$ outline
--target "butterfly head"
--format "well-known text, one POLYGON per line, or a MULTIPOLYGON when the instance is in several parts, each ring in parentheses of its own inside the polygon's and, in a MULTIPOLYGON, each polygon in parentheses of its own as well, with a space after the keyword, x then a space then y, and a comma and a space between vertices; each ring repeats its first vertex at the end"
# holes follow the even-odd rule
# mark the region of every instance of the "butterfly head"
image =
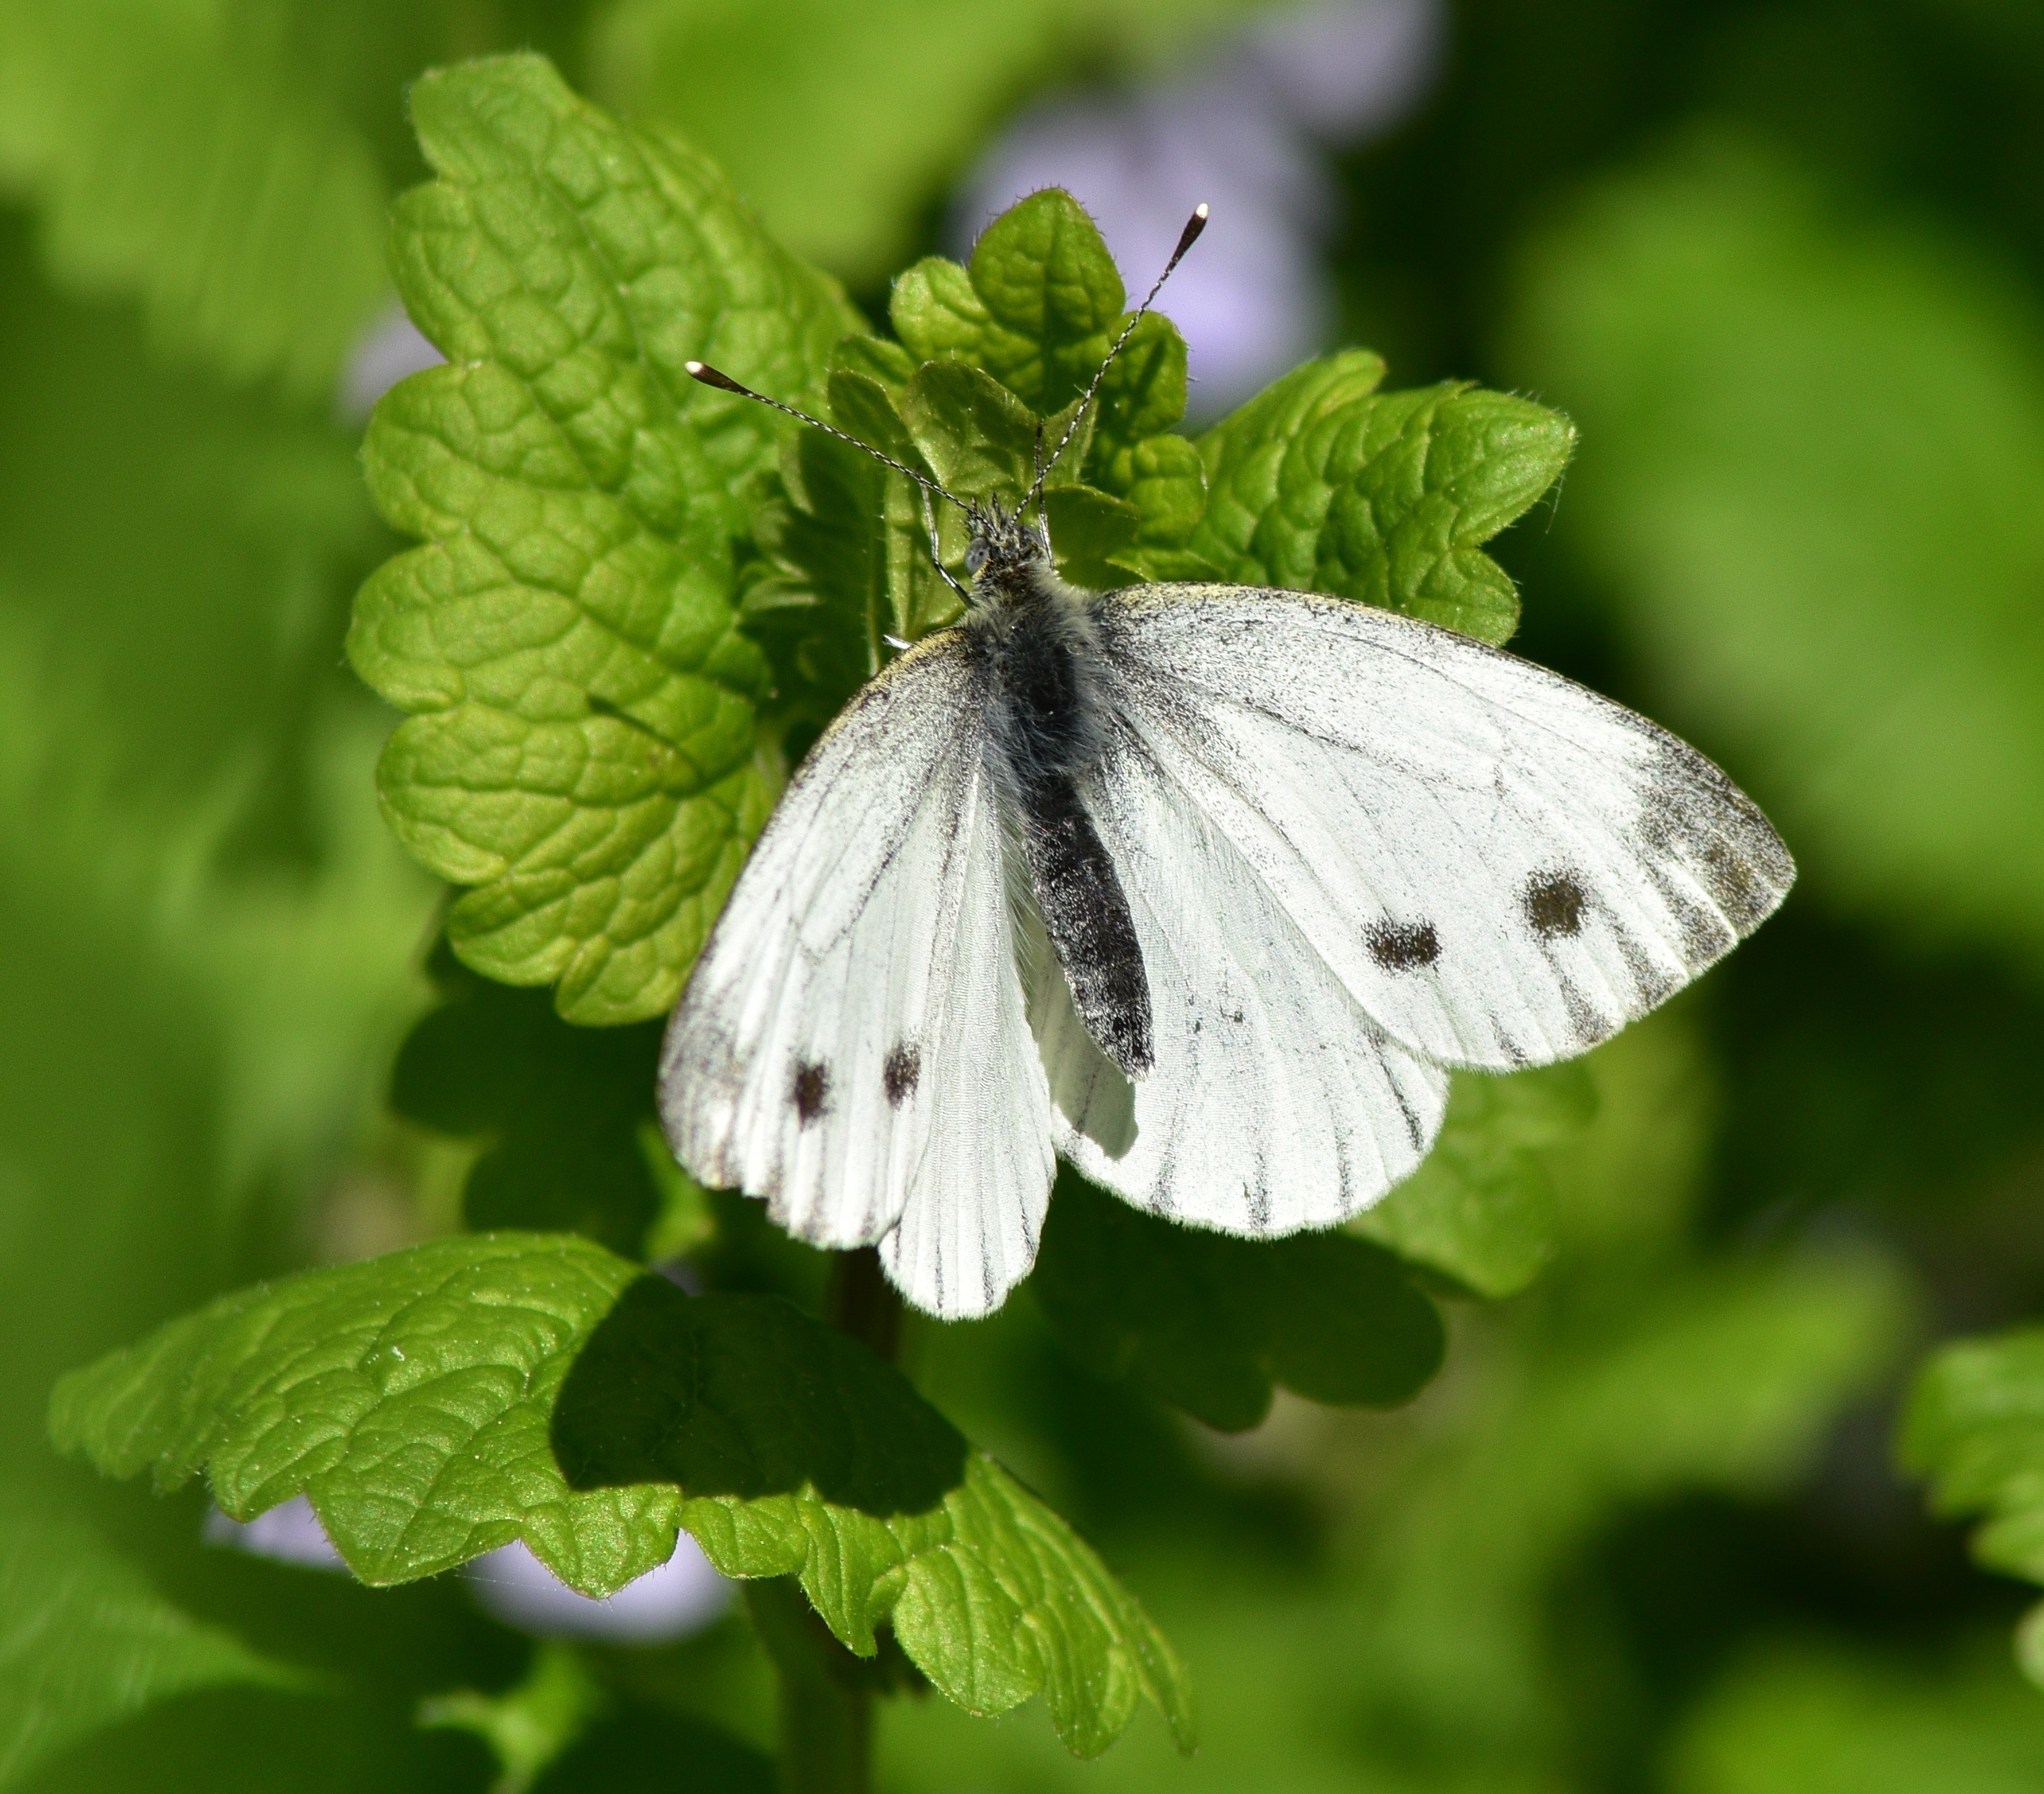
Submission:
POLYGON ((965 558, 966 570, 973 580, 972 596, 978 599, 997 598, 1028 582, 1035 572, 1051 564, 1051 544, 1039 507, 1033 521, 1028 515, 1026 505, 1010 513, 996 499, 966 506, 970 540, 965 558))

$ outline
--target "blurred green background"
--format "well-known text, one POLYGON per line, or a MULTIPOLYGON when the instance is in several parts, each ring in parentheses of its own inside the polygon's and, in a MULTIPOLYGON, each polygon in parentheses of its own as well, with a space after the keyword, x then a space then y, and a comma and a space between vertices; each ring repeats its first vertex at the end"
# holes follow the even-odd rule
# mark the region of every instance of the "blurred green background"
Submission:
MULTIPOLYGON (((132 1696, 101 1731, 36 1743, 33 1554, 0 1550, 0 1788, 488 1788, 498 1771, 475 1735, 413 1723, 422 1697, 515 1683, 534 1646, 479 1612, 458 1578, 389 1593, 204 1545, 198 1496, 157 1502, 50 1456, 41 1412, 56 1374, 252 1276, 395 1247, 452 1224, 462 1152, 386 1110, 393 1054, 424 1009, 439 894, 382 829, 371 770, 390 719, 340 663, 353 587, 394 545, 369 509, 355 458, 368 398, 410 355, 381 262, 383 208, 423 173, 404 121, 405 83, 434 63, 532 44, 601 102, 694 134, 781 232, 879 315, 889 271, 968 232, 1034 156, 1069 152, 1121 194, 1217 173, 1256 228, 1216 261, 1254 305, 1181 295, 1197 378, 1254 340, 1377 348, 1400 386, 1461 376, 1530 393, 1574 417, 1583 444, 1562 495, 1497 545, 1527 600, 1520 648, 1652 713, 1716 756, 1775 818, 1804 867, 1787 909, 1697 991, 1595 1055, 1597 1120, 1550 1153, 1563 1245, 1543 1280, 1508 1302, 1454 1304, 1448 1369, 1411 1410, 1366 1416, 1281 1400, 1256 1432, 1224 1437, 1078 1373, 1022 1297, 994 1322, 923 1339, 918 1373, 938 1401, 1059 1505, 1124 1573, 1193 1665, 1207 1742, 1183 1763, 1149 1715, 1098 1766, 1066 1760, 1036 1711, 978 1723, 932 1699, 886 1708, 879 1774, 891 1788, 1338 1788, 1497 1794, 2044 1794, 2044 1695, 2019 1679, 2007 1642, 2023 1591, 1978 1572, 1891 1464, 1896 1395, 1931 1342, 2044 1312, 2044 13, 2030 0, 1448 0, 1294 10, 1236 0, 0 0, 0 1527, 62 1525, 104 1578, 110 1653, 166 1598, 194 1624, 318 1674, 132 1696), (1353 106, 1284 86, 1285 47, 1348 29, 1353 106)), ((613 1654, 638 1699, 540 1778, 546 1788, 770 1787, 759 1661, 735 1619, 679 1646, 613 1654)), ((1107 194, 1101 219, 1143 285, 1145 220, 1107 194)))

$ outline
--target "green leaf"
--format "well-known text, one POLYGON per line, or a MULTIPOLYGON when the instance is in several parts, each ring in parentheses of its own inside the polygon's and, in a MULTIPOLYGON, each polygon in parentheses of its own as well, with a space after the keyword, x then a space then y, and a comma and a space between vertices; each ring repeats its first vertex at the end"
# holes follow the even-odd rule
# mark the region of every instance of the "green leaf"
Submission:
MULTIPOLYGON (((1942 1347, 1919 1372, 1907 1401, 1897 1446, 1904 1467, 1931 1481, 1932 1506, 1946 1516, 1985 1516, 1972 1538, 1973 1555, 1988 1568, 2044 1584, 2044 1330, 2033 1327, 1991 1339, 1964 1340, 1942 1347)), ((2044 1652, 2038 1648, 2042 1606, 2026 1621, 2018 1652, 2026 1673, 2044 1687, 2044 1652)))
POLYGON ((682 363, 706 358, 762 390, 815 403, 832 346, 858 321, 829 282, 771 245, 713 168, 681 144, 629 131, 571 94, 544 60, 510 56, 425 77, 411 95, 421 144, 441 178, 398 202, 391 251, 413 319, 450 360, 397 386, 377 409, 364 451, 373 494, 390 523, 426 543, 386 565, 359 596, 348 653, 363 679, 413 716, 392 738, 378 779, 386 813, 407 847, 440 876, 475 887, 449 913, 448 936, 464 962, 507 983, 557 983, 560 1012, 577 1022, 634 1021, 669 1008, 779 784, 778 756, 758 742, 755 713, 768 687, 766 659, 738 628, 739 552, 790 424, 764 408, 695 386, 682 363))
POLYGON ((1619 601, 1612 613, 1673 720, 1725 745, 1833 903, 1885 916, 1910 936, 2002 944, 2038 965, 2044 941, 2044 634, 2037 628, 2038 570, 2044 557, 2044 311, 2029 280, 1904 218, 1827 197, 1812 174, 1763 143, 1714 133, 1597 187, 1527 258, 1512 363, 1581 417, 1588 448, 1557 529, 1619 601))
MULTIPOLYGON (((891 624, 888 556, 874 521, 893 501, 888 486, 908 484, 859 451, 820 432, 809 430, 788 444, 782 464, 789 501, 765 507, 754 521, 754 534, 766 555, 742 601, 747 632, 766 651, 773 665, 776 715, 791 755, 822 729, 849 697, 882 663, 882 636, 891 624)), ((832 375, 834 398, 847 375, 832 375)))
POLYGON ((1035 476, 1032 455, 1037 438, 1038 417, 1009 388, 980 367, 950 361, 930 361, 917 370, 903 394, 901 412, 920 459, 942 485, 967 500, 997 494, 1010 501, 1028 490, 1035 476))
POLYGON ((1094 1188, 1067 1168, 1061 1173, 1030 1287, 1051 1324, 1089 1370, 1126 1378, 1218 1428, 1238 1431, 1257 1425, 1269 1409, 1274 1383, 1323 1403, 1389 1407, 1410 1399, 1439 1370, 1446 1343, 1438 1312, 1381 1248, 1337 1233, 1308 1234, 1272 1242, 1247 1242, 1161 1220, 1094 1188))
POLYGON ((511 989, 482 978, 454 962, 441 947, 432 968, 446 1001, 415 1024, 400 1050, 391 1076, 390 1104, 397 1113, 445 1134, 481 1144, 463 1187, 463 1217, 471 1229, 574 1230, 628 1255, 638 1254, 662 1206, 662 1193, 640 1139, 641 1124, 651 1120, 661 1026, 657 1022, 605 1030, 576 1029, 560 1019, 543 993, 511 989))
MULTIPOLYGON (((1073 197, 1051 188, 1027 198, 997 218, 982 235, 966 268, 939 257, 925 258, 899 278, 893 290, 889 314, 897 333, 912 355, 924 362, 961 363, 988 374, 1036 414, 1049 418, 1074 404, 1092 380, 1126 320, 1122 280, 1096 226, 1073 197)), ((1174 425, 1185 406, 1185 344, 1168 318, 1153 313, 1143 321, 1105 382, 1088 423, 1093 440, 1074 442, 1058 472, 1074 474, 1087 460, 1100 459, 1108 485, 1131 480, 1130 457, 1137 442, 1174 425)), ((1005 483, 1026 490, 1033 471, 1025 442, 1005 483)), ((1062 417, 1047 432, 1047 448, 1054 448, 1064 433, 1062 417)))
POLYGON ((1587 1069, 1577 1062, 1499 1078, 1457 1073, 1442 1134, 1417 1172, 1349 1225, 1348 1231, 1381 1243, 1408 1260, 1444 1273, 1479 1295, 1494 1299, 1513 1293, 1528 1285, 1551 1258, 1556 1246, 1555 1191, 1543 1151, 1579 1132, 1596 1109, 1596 1092, 1587 1069))
POLYGON ((640 1269, 575 1237, 506 1234, 448 1239, 381 1258, 310 1272, 231 1294, 60 1382, 51 1400, 52 1440, 116 1476, 150 1470, 159 1490, 177 1487, 204 1469, 213 1499, 230 1516, 244 1520, 303 1492, 353 1573, 379 1585, 436 1573, 520 1538, 570 1586, 597 1596, 609 1595, 670 1555, 677 1512, 671 1490, 570 1490, 553 1466, 548 1431, 552 1405, 579 1348, 640 1269))
POLYGON ((238 1293, 63 1381, 51 1401, 52 1439, 118 1476, 150 1469, 162 1489, 205 1470, 222 1510, 244 1519, 302 1491, 351 1569, 365 1581, 391 1584, 438 1573, 519 1537, 566 1583, 604 1596, 667 1559, 684 1524, 723 1573, 739 1577, 794 1575, 840 1641, 869 1657, 885 1621, 916 1665, 947 1696, 975 1712, 999 1712, 1040 1692, 1061 1738, 1082 1754, 1105 1748, 1146 1694, 1189 1743, 1189 1700, 1181 1667, 1139 1607, 1055 1514, 965 1442, 893 1369, 853 1340, 771 1297, 686 1297, 672 1284, 573 1236, 504 1234, 455 1238, 238 1293))
POLYGON ((1198 438, 1210 493, 1205 513, 1182 547, 1228 581, 1308 590, 1363 600, 1499 643, 1508 639, 1517 623, 1518 602, 1509 579, 1479 546, 1528 509, 1558 478, 1574 445, 1573 428, 1553 411, 1512 395, 1450 385, 1380 395, 1383 363, 1367 351, 1351 350, 1308 364, 1280 380, 1198 438))
POLYGON ((386 185, 369 143, 336 104, 332 67, 360 54, 360 22, 319 20, 275 0, 235 6, 180 5, 167 0, 18 0, 0 12, 0 182, 31 198, 43 215, 43 255, 57 282, 79 295, 138 297, 159 340, 240 381, 275 375, 294 394, 323 396, 388 288, 381 246, 386 185))
POLYGON ((1141 1697, 1161 1710, 1181 1748, 1190 1750, 1194 1734, 1189 1679, 1176 1654, 1139 1606, 1063 1521, 990 1459, 975 1453, 966 1461, 963 1481, 933 1513, 884 1518, 801 1494, 745 1501, 724 1496, 689 1502, 685 1521, 714 1566, 728 1576, 795 1574, 835 1635, 862 1656, 874 1651, 874 1627, 886 1617, 907 1656, 942 1693, 972 1713, 992 1715, 1041 1693, 1058 1735, 1076 1755, 1095 1756, 1124 1729, 1141 1697))
POLYGON ((1102 382, 1098 401, 1100 417, 1087 456, 1098 483, 1111 492, 1127 497, 1146 474, 1137 457, 1155 441, 1179 442, 1183 439, 1162 436, 1182 421, 1187 402, 1187 344, 1168 317, 1152 312, 1139 321, 1102 382))
POLYGON ((27 1782, 38 1767, 76 1741, 175 1696, 203 1688, 235 1686, 301 1690, 308 1685, 305 1676, 259 1654, 227 1631, 195 1620, 163 1599, 134 1568, 75 1521, 0 1516, 0 1789, 27 1782))

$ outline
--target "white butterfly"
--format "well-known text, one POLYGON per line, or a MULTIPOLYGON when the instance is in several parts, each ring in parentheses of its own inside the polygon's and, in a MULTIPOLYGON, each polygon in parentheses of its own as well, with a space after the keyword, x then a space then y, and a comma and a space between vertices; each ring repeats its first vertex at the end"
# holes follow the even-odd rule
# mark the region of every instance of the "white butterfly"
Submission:
MULTIPOLYGON (((764 1197, 784 1228, 821 1246, 878 1245, 889 1277, 916 1306, 948 1319, 992 1311, 1033 1264, 1058 1155, 1132 1204, 1183 1222, 1254 1238, 1331 1226, 1370 1205, 1417 1166, 1440 1127, 1451 1067, 1504 1072, 1581 1054, 1696 977, 1776 909, 1795 873, 1767 820, 1708 760, 1651 722, 1554 674, 1452 632, 1343 599, 1234 585, 1147 584, 1095 594, 1058 578, 1043 524, 1027 521, 1022 507, 970 506, 971 586, 962 622, 911 647, 855 696, 795 774, 734 889, 670 1026, 661 1062, 660 1109, 676 1155, 699 1180, 764 1197)), ((694 363, 707 383, 760 397, 694 363)))

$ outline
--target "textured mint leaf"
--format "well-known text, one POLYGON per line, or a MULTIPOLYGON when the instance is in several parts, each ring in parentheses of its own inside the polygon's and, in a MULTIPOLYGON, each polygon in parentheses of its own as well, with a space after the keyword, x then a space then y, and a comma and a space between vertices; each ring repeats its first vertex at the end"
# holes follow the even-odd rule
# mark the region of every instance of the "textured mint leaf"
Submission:
POLYGON ((897 335, 919 360, 959 359, 985 370, 1040 414, 1056 411, 1078 398, 1099 367, 1122 317, 1125 295, 1120 276, 1095 225, 1070 194, 1051 188, 1023 200, 993 221, 979 239, 967 268, 935 256, 917 263, 897 280, 890 309, 897 335))
POLYGON ((1124 1730, 1142 1697, 1158 1707, 1182 1748, 1190 1749, 1195 1733, 1189 1680, 1175 1654, 1139 1605, 1057 1515, 989 1458, 975 1452, 966 1459, 963 1481, 932 1513, 883 1518, 802 1494, 743 1501, 725 1496, 690 1501, 685 1522, 715 1566, 728 1575, 794 1574, 839 1639, 863 1655, 874 1650, 874 1627, 886 1617, 905 1654, 943 1694, 974 1715, 998 1714, 1041 1694, 1059 1737, 1077 1755, 1097 1755, 1124 1730))
MULTIPOLYGON (((989 374, 1037 414, 1048 417, 1074 403, 1090 382, 1125 321, 1123 282, 1097 227, 1069 193, 1051 188, 1027 198, 997 218, 980 238, 968 267, 934 256, 914 265, 895 284, 889 314, 897 335, 912 355, 924 362, 960 362, 989 374)), ((1185 344, 1168 318, 1154 314, 1143 321, 1101 390, 1092 445, 1076 442, 1069 453, 1075 459, 1102 460, 1125 482, 1132 444, 1178 422, 1185 405, 1185 344)), ((1049 438, 1052 447, 1062 433, 1062 423, 1049 438)))
POLYGON ((947 1696, 974 1713, 997 1713, 1041 1692, 1061 1738, 1080 1754, 1094 1754, 1118 1734, 1146 1692, 1189 1742, 1189 1710, 1183 1673, 1160 1635, 1066 1524, 987 1458, 969 1454, 951 1427, 866 1348, 770 1298, 686 1296, 650 1276, 635 1283, 590 1339, 561 1394, 554 1422, 555 1453, 571 1485, 581 1489, 676 1485, 688 1496, 680 1518, 720 1572, 736 1577, 795 1575, 834 1635, 860 1656, 873 1655, 884 1619, 911 1660, 947 1696))
POLYGON ((198 1689, 231 1686, 298 1689, 306 1685, 303 1675, 258 1653, 228 1631, 201 1623, 167 1601, 135 1568, 76 1522, 0 1515, 0 1789, 15 1787, 71 1743, 171 1697, 198 1689))
POLYGON ((1431 1154, 1412 1177, 1349 1225, 1349 1232, 1377 1241, 1410 1261, 1443 1273, 1481 1296, 1495 1298, 1512 1294, 1531 1281, 1555 1252, 1557 1227, 1555 1189, 1544 1151, 1578 1133, 1596 1110, 1596 1090, 1585 1067, 1577 1062, 1497 1078, 1457 1073, 1442 1133, 1431 1154))
POLYGON ((332 63, 358 53, 366 20, 345 13, 323 23, 275 0, 234 7, 182 6, 159 0, 17 0, 0 11, 0 182, 29 198, 42 214, 44 255, 58 282, 80 295, 139 298, 158 340, 240 380, 275 375, 294 394, 323 395, 388 288, 382 251, 385 183, 368 140, 336 103, 332 63))
POLYGON ((391 1585, 438 1573, 520 1538, 571 1587, 607 1596, 670 1555, 678 1506, 673 1490, 571 1490, 555 1468, 547 1432, 553 1404, 578 1348, 640 1271, 638 1266, 574 1236, 507 1234, 459 1237, 236 1293, 60 1381, 51 1400, 52 1440, 116 1476, 150 1470, 159 1489, 175 1488, 202 1470, 222 1511, 244 1520, 303 1492, 350 1569, 365 1582, 391 1585))
POLYGON ((917 370, 903 392, 900 411, 920 457, 943 486, 962 498, 1004 496, 1011 504, 1032 484, 1039 419, 1009 387, 980 367, 953 361, 931 361, 917 370))
POLYGON ((560 1019, 543 993, 510 989, 482 978, 456 962, 442 945, 431 967, 445 1001, 417 1022, 401 1047, 391 1075, 390 1104, 398 1115, 481 1147, 463 1185, 463 1218, 472 1230, 574 1231, 628 1255, 638 1254, 662 1206, 661 1191, 640 1138, 641 1124, 651 1120, 661 1028, 658 1022, 599 1031, 574 1028, 560 1019))
POLYGON ((1454 384, 1381 394, 1381 359, 1354 349, 1308 364, 1280 380, 1198 438, 1209 489, 1208 508, 1182 547, 1229 581, 1308 590, 1363 600, 1499 643, 1516 625, 1518 602, 1510 581, 1480 545, 1524 513, 1558 479, 1574 444, 1574 431, 1563 417, 1525 399, 1454 384))
POLYGON ((1254 1427, 1268 1412, 1274 1383, 1323 1403, 1389 1406, 1409 1400, 1439 1370, 1445 1345, 1439 1314, 1387 1253, 1362 1240, 1324 1232, 1267 1243, 1239 1240, 1158 1220, 1095 1189, 1067 1169, 1061 1173, 1030 1287, 1055 1329, 1087 1366, 1101 1375, 1123 1377, 1220 1429, 1254 1427))
POLYGON ((219 1506, 242 1519, 303 1492, 348 1565, 363 1581, 390 1584, 434 1574, 520 1537, 571 1587, 603 1596, 667 1559, 684 1524, 722 1573, 737 1577, 793 1575, 841 1642, 870 1657, 885 1621, 914 1664, 947 1696, 975 1712, 1001 1712, 1040 1693, 1062 1738, 1082 1754, 1105 1748, 1147 1695, 1189 1743, 1189 1700, 1182 1668, 1139 1607, 1055 1515, 965 1442, 896 1370, 855 1341, 770 1296, 687 1297, 667 1281, 574 1236, 504 1234, 458 1237, 237 1293, 62 1381, 51 1400, 52 1439, 117 1476, 149 1469, 163 1489, 205 1471, 219 1506))
POLYGON ((401 383, 378 407, 364 450, 372 493, 390 523, 425 544, 386 565, 359 596, 348 652, 362 677, 413 716, 392 738, 378 779, 386 815, 428 868, 472 889, 449 913, 448 937, 467 964, 512 984, 556 983, 562 1013, 581 1022, 632 1021, 669 1007, 778 786, 777 760, 758 747, 755 710, 769 683, 765 656, 738 628, 738 550, 789 428, 771 412, 690 382, 683 361, 710 359, 761 390, 815 402, 832 345, 857 322, 830 282, 772 246, 712 167, 682 144, 629 130, 571 95, 544 60, 511 56, 425 77, 412 92, 413 120, 439 179, 398 205, 391 252, 408 309, 449 362, 401 383))
POLYGON ((1098 402, 1101 416, 1087 457, 1095 478, 1104 488, 1124 497, 1139 475, 1133 459, 1139 447, 1177 426, 1184 417, 1187 401, 1188 352, 1185 340, 1167 317, 1153 311, 1139 321, 1102 381, 1098 402))
MULTIPOLYGON (((742 600, 747 632, 765 648, 773 666, 777 713, 789 734, 805 724, 817 733, 861 684, 878 670, 890 619, 885 538, 874 526, 889 502, 885 487, 893 477, 867 455, 817 431, 796 437, 784 452, 782 471, 789 499, 766 507, 754 520, 754 533, 767 558, 742 600)), ((847 377, 833 375, 834 394, 847 377)))
POLYGON ((1515 328, 1512 366, 1580 416, 1590 448, 1557 520, 1558 540, 1582 555, 1671 721, 1723 746, 1840 908, 1884 915, 1906 935, 2011 947, 2036 966, 2044 945, 2044 640, 2038 627, 2038 570, 2044 559, 2044 377, 2038 357, 2044 320, 2033 282, 1973 257, 1911 219, 1834 202, 1819 175, 1765 144, 1721 135, 1693 141, 1600 187, 1531 247, 1515 328))
MULTIPOLYGON (((1918 1374, 1903 1415, 1897 1446, 1904 1467, 1930 1481, 1932 1507, 1944 1515, 1984 1517, 1972 1538, 1973 1554, 1986 1566, 2034 1583, 2044 1583, 2044 1329, 2032 1328, 1989 1339, 1962 1340, 1941 1348, 1918 1374)), ((2027 1616, 2018 1638, 2018 1658, 2031 1680, 2044 1687, 2044 1603, 2027 1616)))

